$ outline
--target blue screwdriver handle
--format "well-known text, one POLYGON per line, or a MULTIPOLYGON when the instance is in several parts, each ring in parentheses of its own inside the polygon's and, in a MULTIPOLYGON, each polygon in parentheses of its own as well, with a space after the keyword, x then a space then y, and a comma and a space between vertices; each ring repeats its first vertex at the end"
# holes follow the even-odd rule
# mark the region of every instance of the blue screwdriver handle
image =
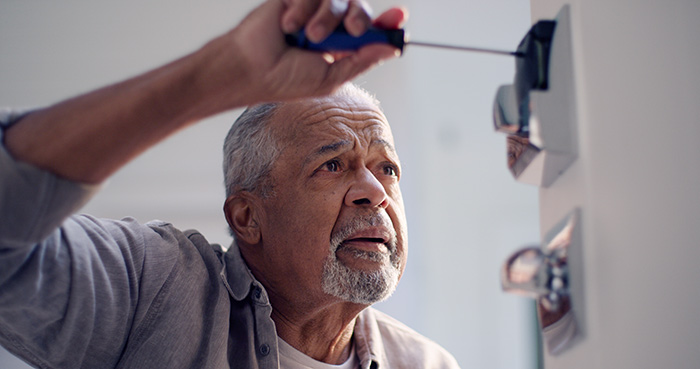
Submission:
POLYGON ((362 35, 357 37, 349 34, 342 24, 324 40, 318 43, 311 42, 306 36, 303 29, 297 32, 285 35, 285 40, 288 45, 308 50, 319 51, 354 51, 366 45, 374 43, 382 43, 392 45, 396 47, 402 52, 405 44, 405 33, 403 29, 385 30, 371 27, 362 35))

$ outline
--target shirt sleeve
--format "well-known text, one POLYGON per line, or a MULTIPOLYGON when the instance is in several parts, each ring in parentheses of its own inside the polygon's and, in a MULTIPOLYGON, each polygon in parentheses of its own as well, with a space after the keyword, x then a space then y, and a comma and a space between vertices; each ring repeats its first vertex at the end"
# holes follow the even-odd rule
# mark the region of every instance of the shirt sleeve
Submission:
POLYGON ((0 343, 14 354, 39 368, 110 368, 116 366, 140 307, 147 308, 167 276, 177 254, 177 242, 171 234, 155 232, 153 228, 130 219, 120 221, 104 220, 82 215, 73 215, 98 188, 70 181, 15 159, 5 148, 2 132, 22 117, 23 113, 0 110, 0 255, 0 343), (141 284, 148 257, 156 270, 149 272, 149 284, 141 284))
POLYGON ((51 173, 14 159, 6 149, 4 145, 4 130, 21 119, 28 111, 20 112, 0 109, 0 174, 0 215, 2 219, 0 223, 0 245, 3 249, 17 247, 38 242, 44 239, 61 224, 63 220, 83 206, 96 191, 99 187, 69 181, 51 173))

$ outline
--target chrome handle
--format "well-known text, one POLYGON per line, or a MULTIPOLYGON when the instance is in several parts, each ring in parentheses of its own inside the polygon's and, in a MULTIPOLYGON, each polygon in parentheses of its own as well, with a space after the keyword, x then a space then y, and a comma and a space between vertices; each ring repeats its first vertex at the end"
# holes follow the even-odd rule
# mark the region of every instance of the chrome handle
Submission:
MULTIPOLYGON (((560 221, 545 237, 543 247, 526 247, 515 252, 507 258, 501 269, 501 283, 504 291, 533 298, 537 301, 540 326, 546 346, 551 354, 557 354, 571 345, 578 331, 573 308, 570 284, 570 270, 578 271, 572 275, 578 276, 576 282, 580 282, 581 257, 580 253, 581 241, 581 209, 575 209, 560 221)), ((577 291, 582 288, 577 284, 577 291)))
POLYGON ((568 280, 566 260, 566 253, 564 249, 558 249, 547 252, 538 247, 527 247, 512 254, 503 265, 501 277, 502 287, 504 291, 533 298, 539 301, 547 311, 559 311, 563 297, 568 296, 568 280))

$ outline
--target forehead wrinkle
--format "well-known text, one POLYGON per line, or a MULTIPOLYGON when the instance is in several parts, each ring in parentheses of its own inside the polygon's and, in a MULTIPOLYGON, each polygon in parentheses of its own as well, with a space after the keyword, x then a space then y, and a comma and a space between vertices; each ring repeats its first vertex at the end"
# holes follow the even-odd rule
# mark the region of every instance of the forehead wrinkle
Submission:
POLYGON ((376 121, 384 124, 385 119, 383 114, 376 104, 363 98, 359 98, 336 96, 318 99, 305 102, 306 107, 303 112, 298 118, 306 125, 312 125, 321 123, 327 120, 344 120, 367 121, 376 121))
POLYGON ((333 130, 343 132, 355 130, 359 130, 363 131, 377 126, 388 127, 388 124, 380 113, 372 110, 356 111, 351 108, 346 109, 337 107, 325 108, 313 107, 309 109, 306 109, 300 114, 295 117, 289 116, 284 119, 280 119, 280 122, 286 122, 288 129, 285 129, 285 123, 280 124, 281 134, 285 136, 291 142, 298 141, 300 137, 306 137, 310 128, 320 125, 326 124, 333 130))
POLYGON ((311 143, 312 148, 304 156, 301 163, 304 167, 320 156, 333 152, 339 152, 355 146, 359 137, 364 136, 368 139, 369 146, 379 144, 395 155, 395 150, 389 139, 381 137, 390 129, 385 117, 376 105, 367 101, 341 98, 325 99, 305 101, 300 103, 288 103, 279 110, 279 132, 285 136, 286 148, 295 148, 300 149, 306 145, 301 142, 311 143), (328 126, 317 131, 317 127, 324 125, 328 126))
MULTIPOLYGON (((351 136, 347 138, 338 137, 334 142, 323 145, 312 152, 306 157, 302 165, 304 166, 319 157, 325 156, 331 153, 338 153, 355 147, 359 141, 358 132, 356 132, 345 124, 341 123, 342 127, 335 127, 333 128, 351 136)), ((377 137, 375 136, 369 140, 368 150, 374 147, 380 147, 395 157, 399 157, 392 143, 381 137, 377 137)), ((376 134, 380 134, 381 130, 377 130, 377 126, 373 124, 367 127, 360 128, 360 132, 362 132, 370 137, 376 134)))
POLYGON ((302 119, 304 125, 309 127, 320 124, 329 123, 341 123, 345 124, 350 123, 354 123, 366 125, 371 125, 375 124, 386 125, 383 119, 376 112, 368 111, 358 112, 351 109, 347 110, 338 108, 331 108, 316 113, 303 118, 302 119))

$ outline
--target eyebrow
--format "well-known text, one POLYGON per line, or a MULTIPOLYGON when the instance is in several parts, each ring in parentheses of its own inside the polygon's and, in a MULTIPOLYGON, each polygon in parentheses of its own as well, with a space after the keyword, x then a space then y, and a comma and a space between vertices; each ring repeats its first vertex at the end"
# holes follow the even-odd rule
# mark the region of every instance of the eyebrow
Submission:
MULTIPOLYGON (((307 156, 302 165, 302 166, 306 166, 310 162, 314 161, 316 158, 327 155, 329 153, 334 153, 342 151, 344 148, 352 145, 352 142, 348 140, 340 140, 335 142, 322 146, 307 156)), ((386 149, 392 153, 392 154, 396 155, 396 151, 392 144, 387 141, 383 139, 374 139, 370 144, 370 146, 378 145, 386 149)))
POLYGON ((304 161, 303 166, 307 165, 310 162, 314 160, 319 157, 327 155, 329 153, 340 152, 343 148, 351 145, 351 142, 347 140, 341 140, 320 147, 309 155, 307 157, 304 161))
POLYGON ((374 139, 370 144, 371 146, 375 145, 379 145, 383 147, 392 153, 396 155, 397 153, 393 145, 384 139, 378 138, 379 139, 374 139))
POLYGON ((325 145, 316 150, 312 155, 316 156, 320 156, 330 152, 335 152, 339 151, 344 147, 348 146, 352 143, 351 142, 347 140, 342 140, 326 145, 325 145))

